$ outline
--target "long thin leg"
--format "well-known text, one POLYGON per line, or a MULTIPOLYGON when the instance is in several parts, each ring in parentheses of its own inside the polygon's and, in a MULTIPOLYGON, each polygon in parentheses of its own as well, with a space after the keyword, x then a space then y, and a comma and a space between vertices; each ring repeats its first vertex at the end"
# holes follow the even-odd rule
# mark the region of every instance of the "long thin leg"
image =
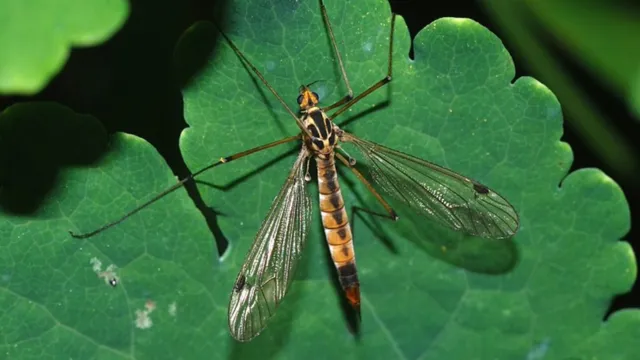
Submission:
POLYGON ((336 117, 344 112, 359 101, 374 91, 385 85, 391 81, 392 77, 392 62, 393 44, 393 40, 395 24, 395 14, 392 14, 391 25, 391 29, 389 39, 388 69, 387 75, 384 78, 373 85, 365 91, 354 98, 345 104, 345 105, 330 116, 331 120, 335 119, 336 117))
POLYGON ((221 158, 218 161, 207 166, 182 179, 177 183, 168 188, 141 205, 132 210, 118 219, 87 233, 77 234, 69 231, 72 237, 80 239, 88 238, 97 234, 122 222, 131 216, 145 208, 168 194, 183 186, 188 181, 193 179, 204 172, 218 166, 257 152, 299 139, 301 135, 296 135, 288 137, 263 145, 247 150, 238 153, 233 155, 221 158))
POLYGON ((396 219, 391 218, 390 214, 378 212, 365 208, 357 206, 352 206, 352 214, 355 214, 360 211, 368 214, 374 216, 380 217, 386 219, 390 219, 395 221, 396 219))
POLYGON ((338 159, 350 169, 367 188, 384 208, 388 214, 387 215, 377 214, 381 216, 386 217, 394 221, 398 219, 398 216, 388 203, 384 199, 375 189, 370 183, 364 176, 364 175, 353 166, 350 163, 345 157, 340 154, 336 152, 335 155, 338 159))
POLYGON ((350 85, 346 71, 339 51, 337 45, 335 38, 323 0, 319 0, 323 20, 327 28, 332 45, 337 58, 342 77, 348 90, 348 94, 344 98, 333 104, 322 109, 325 112, 335 108, 344 104, 353 98, 353 91, 350 85))
POLYGON ((388 214, 376 212, 366 208, 355 206, 350 207, 352 211, 351 220, 352 236, 356 239, 356 219, 358 218, 369 228, 373 231, 375 235, 392 253, 396 254, 397 250, 394 244, 391 240, 386 234, 379 221, 371 221, 361 213, 365 213, 374 216, 380 217, 385 219, 389 219, 388 214))
POLYGON ((352 95, 348 94, 343 98, 335 103, 326 107, 322 108, 323 111, 326 112, 331 110, 337 107, 341 106, 351 100, 353 97, 352 95))
POLYGON ((300 129, 306 134, 311 137, 312 136, 308 129, 305 128, 304 125, 300 119, 291 109, 285 102, 281 96, 277 92, 266 80, 259 70, 250 62, 225 33, 214 23, 220 33, 225 39, 236 54, 256 75, 263 83, 268 89, 277 99, 290 114, 295 120, 300 129))

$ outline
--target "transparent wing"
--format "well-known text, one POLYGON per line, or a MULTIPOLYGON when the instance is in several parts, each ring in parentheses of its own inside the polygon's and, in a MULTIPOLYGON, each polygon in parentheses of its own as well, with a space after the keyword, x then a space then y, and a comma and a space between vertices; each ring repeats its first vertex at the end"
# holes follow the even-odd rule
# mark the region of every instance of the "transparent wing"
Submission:
POLYGON ((285 295, 291 282, 306 239, 311 218, 311 201, 306 190, 305 173, 305 162, 309 155, 307 149, 303 147, 282 189, 274 200, 267 216, 262 225, 246 258, 232 290, 228 312, 230 332, 234 338, 240 341, 248 341, 255 337, 264 329, 285 295))
POLYGON ((419 213, 455 230, 464 232, 471 235, 495 239, 511 237, 519 228, 519 217, 510 203, 494 191, 479 183, 445 168, 398 151, 358 138, 351 134, 345 132, 341 140, 355 145, 369 161, 371 175, 374 182, 391 196, 405 203, 419 213))

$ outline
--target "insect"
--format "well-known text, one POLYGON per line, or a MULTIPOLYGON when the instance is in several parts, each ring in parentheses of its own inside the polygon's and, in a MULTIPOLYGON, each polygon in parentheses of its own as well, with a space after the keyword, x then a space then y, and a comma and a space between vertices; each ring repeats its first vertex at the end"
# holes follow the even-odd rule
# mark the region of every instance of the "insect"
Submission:
POLYGON ((244 64, 254 73, 290 114, 300 129, 300 133, 226 157, 199 170, 117 220, 89 233, 72 235, 79 238, 89 237, 119 223, 205 171, 260 151, 297 140, 301 141, 300 151, 284 184, 271 206, 245 259, 231 292, 228 317, 231 336, 240 341, 250 341, 266 328, 268 322, 274 315, 290 286, 307 237, 312 213, 311 200, 307 190, 309 162, 314 159, 316 163, 319 193, 319 206, 326 239, 346 298, 356 313, 360 312, 360 284, 358 278, 351 230, 336 170, 336 160, 346 166, 366 187, 385 210, 385 217, 397 221, 398 216, 376 187, 425 217, 450 228, 471 235, 491 239, 507 238, 515 234, 519 226, 518 214, 508 201, 485 185, 438 165, 363 139, 341 129, 333 120, 359 101, 392 80, 392 58, 395 15, 391 16, 387 75, 360 94, 354 97, 323 1, 319 0, 320 9, 343 80, 348 90, 347 96, 332 105, 320 107, 318 94, 312 91, 309 84, 300 86, 298 99, 299 115, 292 111, 259 71, 224 33, 220 32, 228 44, 244 64), (339 153, 341 143, 351 143, 370 164, 371 182, 357 169, 352 158, 339 153), (328 111, 336 109, 330 116, 328 111))

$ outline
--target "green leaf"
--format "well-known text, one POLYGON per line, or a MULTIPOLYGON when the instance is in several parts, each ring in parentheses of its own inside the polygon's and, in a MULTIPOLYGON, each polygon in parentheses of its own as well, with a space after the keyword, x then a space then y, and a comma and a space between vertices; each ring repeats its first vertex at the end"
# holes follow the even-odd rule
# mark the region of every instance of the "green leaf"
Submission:
POLYGON ((38 168, 27 185, 19 172, 5 172, 0 195, 2 210, 0 221, 0 316, 3 320, 1 355, 11 359, 50 358, 103 358, 116 359, 139 358, 200 358, 216 349, 208 338, 225 327, 207 317, 222 318, 225 311, 223 301, 217 306, 212 296, 218 290, 212 273, 219 267, 209 229, 183 188, 169 195, 140 216, 123 223, 91 241, 74 239, 67 232, 97 226, 138 205, 142 199, 175 183, 175 178, 158 153, 146 141, 130 135, 116 135, 107 146, 104 130, 94 118, 76 114, 66 108, 52 104, 33 103, 11 106, 0 115, 1 145, 26 168, 40 165, 40 157, 57 151, 58 166, 73 166, 57 173, 57 182, 49 188, 46 200, 26 217, 8 198, 17 190, 25 200, 32 184, 48 180, 38 168), (143 311, 149 299, 157 306, 150 316, 152 323, 151 329, 141 329, 135 326, 136 311, 143 311), (120 284, 114 289, 105 282, 115 276, 120 284), (113 272, 103 273, 111 265, 118 266, 113 272), (12 141, 11 147, 5 147, 7 141, 12 141), (108 150, 104 158, 99 155, 108 150))
MULTIPOLYGON (((628 291, 637 273, 629 244, 618 241, 629 229, 629 210, 620 188, 597 169, 582 170, 566 176, 573 157, 568 145, 559 141, 562 131, 560 106, 551 92, 531 77, 515 80, 512 61, 499 40, 479 24, 465 19, 442 19, 425 28, 415 39, 415 60, 408 59, 409 35, 401 17, 396 22, 393 82, 364 100, 335 121, 357 135, 444 165, 489 185, 509 199, 521 215, 521 229, 514 239, 504 242, 478 242, 438 228, 426 221, 412 222, 410 213, 402 212, 396 224, 365 216, 353 216, 356 253, 363 295, 363 316, 360 340, 349 334, 340 305, 342 294, 331 282, 334 270, 329 262, 317 211, 297 277, 269 328, 250 344, 238 344, 228 335, 226 307, 236 274, 270 204, 287 176, 297 145, 286 145, 238 160, 203 175, 199 187, 206 204, 219 211, 218 224, 231 245, 220 261, 204 219, 181 189, 120 224, 88 240, 71 239, 65 231, 88 231, 125 213, 176 181, 158 154, 143 140, 123 134, 111 140, 108 153, 88 167, 64 170, 42 206, 28 217, 4 213, 0 219, 0 299, 3 322, 10 325, 0 352, 13 358, 70 357, 175 359, 248 358, 298 358, 316 353, 352 358, 429 358, 556 359, 597 357, 633 359, 640 355, 630 340, 640 323, 637 309, 614 314, 608 322, 601 321, 614 294, 628 291), (90 258, 116 265, 120 284, 113 289, 93 272, 90 258), (141 330, 134 325, 136 310, 142 310, 147 299, 155 301, 151 328, 141 330), (168 311, 175 301, 175 316, 168 311)), ((190 126, 180 139, 184 156, 193 171, 223 156, 297 133, 295 123, 268 91, 251 75, 225 43, 221 41, 205 68, 190 80, 184 93, 186 117, 190 126)), ((228 10, 227 32, 290 106, 294 107, 299 85, 323 79, 314 87, 326 105, 345 95, 317 5, 313 2, 252 2, 239 2, 228 10)), ((341 2, 333 0, 325 2, 352 85, 356 94, 385 76, 390 12, 386 1, 341 2)), ((188 31, 176 50, 184 62, 199 54, 198 45, 219 38, 211 25, 200 24, 188 31)), ((346 203, 379 210, 379 206, 349 171, 341 167, 340 176, 346 203)))
POLYGON ((72 46, 83 47, 97 45, 107 40, 124 24, 129 12, 128 2, 124 0, 88 0, 42 1, 1 0, 0 5, 0 85, 0 93, 19 94, 33 94, 42 90, 53 76, 63 67, 72 46))
MULTIPOLYGON (((423 30, 415 40, 415 61, 408 59, 409 39, 403 20, 397 21, 393 81, 389 87, 369 96, 337 121, 355 134, 439 163, 484 182, 506 196, 521 213, 522 229, 512 241, 500 244, 480 244, 471 240, 451 247, 456 234, 437 232, 431 224, 402 222, 411 215, 402 213, 397 225, 380 224, 396 252, 389 250, 376 231, 355 218, 355 243, 363 294, 363 331, 361 343, 351 342, 330 280, 333 270, 328 263, 317 211, 300 273, 271 326, 254 342, 240 347, 243 355, 259 355, 267 349, 292 357, 301 356, 319 342, 333 345, 322 350, 332 355, 357 353, 359 357, 427 358, 470 359, 481 349, 484 358, 570 357, 583 338, 599 332, 612 295, 628 291, 635 277, 635 263, 629 245, 618 241, 629 229, 629 214, 624 196, 616 184, 598 170, 585 170, 569 175, 559 187, 573 161, 568 145, 559 141, 562 134, 561 108, 552 93, 535 79, 523 78, 511 84, 515 71, 510 57, 498 39, 472 20, 442 19, 423 30), (389 98, 391 103, 372 110, 389 98)), ((263 85, 248 73, 234 53, 222 42, 208 65, 185 91, 185 116, 190 126, 180 140, 189 167, 195 170, 218 158, 295 133, 297 126, 263 85)), ((294 110, 299 85, 325 79, 315 88, 327 106, 346 94, 316 4, 306 3, 272 7, 268 2, 241 3, 231 10, 226 29, 232 39, 294 110), (244 18, 244 13, 260 13, 260 18, 244 18)), ((218 223, 232 244, 227 260, 234 268, 220 276, 229 289, 261 222, 293 163, 293 155, 281 157, 297 146, 285 146, 230 163, 205 175, 199 188, 206 202, 225 214, 218 223), (209 184, 226 187, 223 192, 209 184)), ((385 76, 390 14, 385 2, 348 3, 327 0, 327 7, 354 92, 360 92, 385 76)), ((342 168, 341 177, 347 204, 382 210, 352 176, 342 168)))

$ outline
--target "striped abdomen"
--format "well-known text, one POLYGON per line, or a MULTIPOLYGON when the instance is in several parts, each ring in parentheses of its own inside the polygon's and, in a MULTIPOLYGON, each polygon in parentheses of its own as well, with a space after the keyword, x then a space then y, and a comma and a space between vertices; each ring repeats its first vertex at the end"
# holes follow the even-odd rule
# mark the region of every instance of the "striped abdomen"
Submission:
POLYGON ((320 198, 320 207, 325 234, 332 258, 337 270, 340 282, 351 305, 359 312, 360 308, 360 296, 351 229, 337 177, 334 155, 332 153, 325 155, 326 159, 316 157, 320 198))

